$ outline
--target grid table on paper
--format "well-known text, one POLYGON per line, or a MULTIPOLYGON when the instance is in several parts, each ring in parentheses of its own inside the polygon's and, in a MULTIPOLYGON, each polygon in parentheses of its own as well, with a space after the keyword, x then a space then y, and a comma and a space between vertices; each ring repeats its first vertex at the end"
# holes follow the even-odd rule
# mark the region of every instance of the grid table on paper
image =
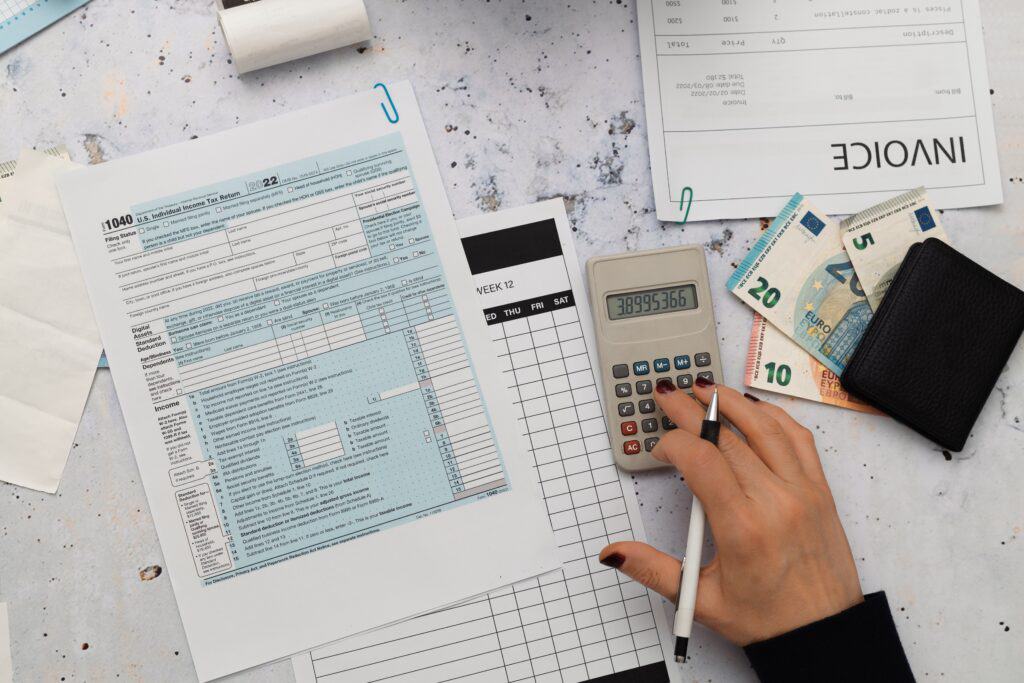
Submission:
POLYGON ((650 598, 643 587, 597 561, 599 550, 608 543, 633 538, 623 491, 611 452, 590 358, 576 308, 572 306, 489 324, 498 362, 519 414, 519 423, 531 449, 564 568, 442 610, 314 650, 310 659, 316 681, 354 683, 387 680, 391 683, 439 683, 443 681, 573 683, 664 661, 650 598))

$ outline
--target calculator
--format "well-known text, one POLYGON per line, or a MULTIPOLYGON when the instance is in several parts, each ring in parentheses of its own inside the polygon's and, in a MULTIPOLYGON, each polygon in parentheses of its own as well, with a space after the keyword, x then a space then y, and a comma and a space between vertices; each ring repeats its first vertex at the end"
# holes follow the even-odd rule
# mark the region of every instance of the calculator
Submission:
POLYGON ((703 245, 685 245, 679 247, 595 257, 587 262, 587 275, 600 363, 600 372, 611 445, 616 463, 625 470, 635 471, 670 466, 653 458, 651 453, 660 438, 677 426, 657 408, 653 395, 659 380, 670 380, 679 390, 691 390, 698 376, 717 383, 721 376, 720 356, 703 245))

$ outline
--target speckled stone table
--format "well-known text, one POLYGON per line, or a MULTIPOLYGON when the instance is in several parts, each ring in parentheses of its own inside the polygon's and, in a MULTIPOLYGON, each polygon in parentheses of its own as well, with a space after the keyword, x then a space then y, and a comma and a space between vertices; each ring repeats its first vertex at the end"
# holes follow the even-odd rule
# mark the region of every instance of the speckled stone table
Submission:
MULTIPOLYGON (((758 220, 677 225, 660 224, 653 214, 634 5, 614 0, 415 2, 368 1, 376 36, 369 47, 351 48, 240 77, 231 64, 209 0, 97 0, 0 59, 0 158, 12 158, 23 145, 66 144, 77 161, 94 163, 197 137, 368 88, 377 80, 409 78, 414 84, 455 214, 460 217, 557 196, 565 196, 581 258, 621 250, 703 242, 709 261, 727 381, 740 384, 751 313, 723 288, 728 275, 761 231, 758 220)), ((814 430, 866 590, 886 589, 918 680, 1015 681, 1024 669, 1024 492, 1024 354, 1019 350, 1001 377, 964 452, 950 455, 890 420, 772 396, 814 430)), ((109 373, 98 372, 60 490, 54 497, 0 483, 0 601, 9 602, 16 681, 194 680, 190 656, 109 373)), ((1006 202, 998 208, 944 212, 943 221, 958 248, 1018 286, 1024 286, 1024 65, 1020 39, 1024 10, 1019 0, 982 0, 1006 202)), ((658 472, 633 479, 650 538, 666 550, 680 553, 691 498, 677 477, 658 472)), ((755 680, 741 652, 705 630, 699 630, 684 680, 725 682, 755 680)), ((291 681, 290 664, 278 663, 236 676, 245 681, 291 681)), ((963 367, 937 369, 954 381, 971 368, 967 358, 963 367)))

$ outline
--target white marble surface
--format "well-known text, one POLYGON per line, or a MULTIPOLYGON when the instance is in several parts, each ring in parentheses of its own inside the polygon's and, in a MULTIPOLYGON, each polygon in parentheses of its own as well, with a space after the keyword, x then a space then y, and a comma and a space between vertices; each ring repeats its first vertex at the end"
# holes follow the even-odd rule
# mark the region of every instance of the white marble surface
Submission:
MULTIPOLYGON (((412 79, 455 213, 459 217, 558 195, 566 196, 581 256, 694 242, 707 246, 727 381, 739 385, 751 313, 723 289, 729 273, 759 234, 758 220, 667 226, 655 220, 649 176, 634 6, 614 1, 368 2, 376 36, 368 50, 352 48, 238 78, 231 65, 209 0, 152 2, 96 1, 0 59, 0 158, 11 158, 23 145, 66 143, 77 161, 96 163, 214 132, 367 88, 379 79, 412 79)), ((1024 390, 1024 363, 1020 350, 1002 376, 964 452, 946 457, 937 447, 891 421, 795 400, 773 398, 814 429, 866 590, 887 589, 910 660, 920 680, 1013 681, 1024 671, 1024 539, 1024 390)), ((141 581, 140 571, 163 564, 110 376, 98 373, 59 494, 51 497, 0 483, 0 601, 9 602, 16 681, 193 680, 189 653, 166 574, 141 581)), ((996 209, 947 211, 942 219, 958 248, 1019 286, 1024 285, 1024 74, 1019 34, 1024 12, 1018 0, 982 0, 1006 202, 996 209)), ((660 472, 634 479, 649 534, 656 544, 679 554, 690 498, 676 477, 660 472)), ((742 652, 702 629, 684 678, 689 681, 753 681, 742 652)), ((290 665, 281 662, 237 676, 245 681, 290 681, 290 665)), ((963 367, 935 369, 953 381, 970 370, 968 348, 963 367)))

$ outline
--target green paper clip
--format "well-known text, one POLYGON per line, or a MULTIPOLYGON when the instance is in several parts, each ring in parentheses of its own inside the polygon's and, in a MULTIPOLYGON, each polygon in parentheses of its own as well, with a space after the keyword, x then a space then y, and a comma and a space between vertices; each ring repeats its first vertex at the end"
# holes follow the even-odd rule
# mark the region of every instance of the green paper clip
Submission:
POLYGON ((688 219, 693 200, 693 189, 687 185, 682 191, 679 207, 680 212, 684 210, 684 202, 685 204, 685 214, 680 224, 685 225, 688 219), (690 197, 687 199, 687 194, 690 197))

